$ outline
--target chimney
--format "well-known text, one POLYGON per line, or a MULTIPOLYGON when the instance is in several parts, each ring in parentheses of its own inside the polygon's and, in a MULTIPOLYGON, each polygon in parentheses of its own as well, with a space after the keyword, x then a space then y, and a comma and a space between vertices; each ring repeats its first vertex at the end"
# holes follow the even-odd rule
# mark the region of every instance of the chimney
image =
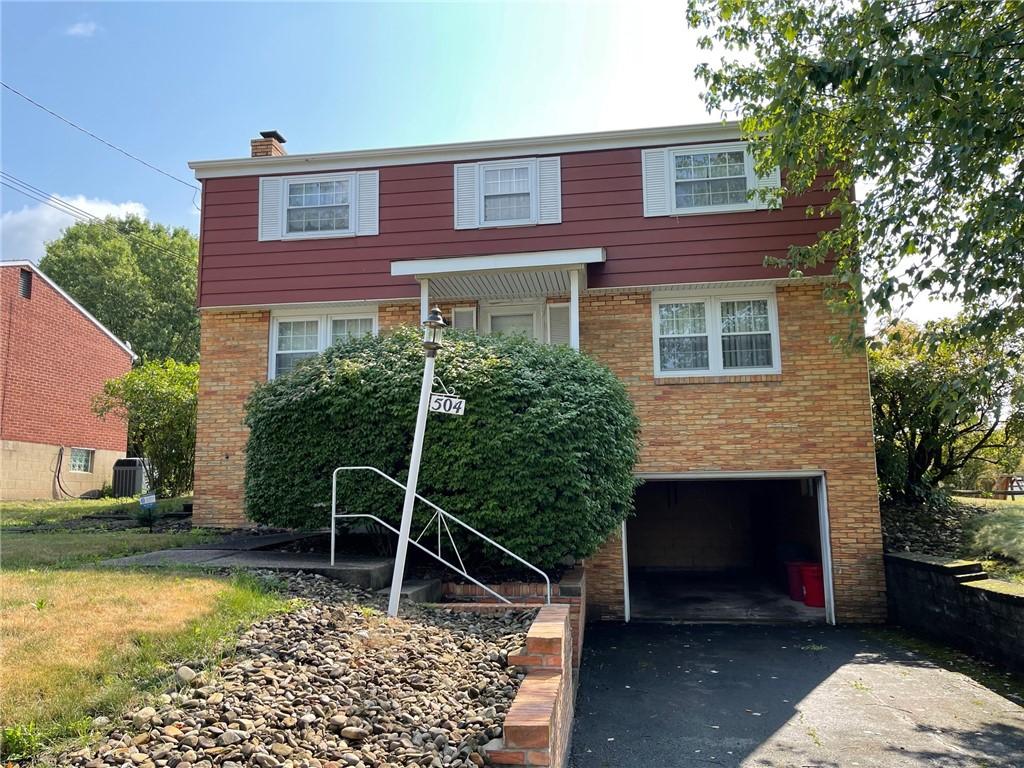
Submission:
POLYGON ((260 131, 260 138, 251 139, 251 157, 273 157, 286 155, 287 153, 283 146, 287 140, 276 130, 260 131))

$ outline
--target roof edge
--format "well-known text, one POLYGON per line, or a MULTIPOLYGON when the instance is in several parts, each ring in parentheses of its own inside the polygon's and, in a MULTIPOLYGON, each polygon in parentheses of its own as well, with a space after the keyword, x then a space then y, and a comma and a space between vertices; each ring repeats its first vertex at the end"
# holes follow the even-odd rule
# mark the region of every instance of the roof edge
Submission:
POLYGON ((555 152, 576 152, 638 147, 664 143, 734 140, 740 137, 739 121, 723 121, 697 124, 520 138, 334 152, 289 155, 274 157, 246 157, 217 160, 193 161, 187 163, 199 180, 210 178, 338 170, 376 166, 410 165, 434 162, 467 161, 512 155, 549 154, 555 152))
POLYGON ((116 336, 80 304, 75 300, 51 278, 47 275, 33 262, 25 260, 17 261, 0 261, 0 267, 12 267, 29 268, 49 285, 53 289, 99 329, 120 347, 129 354, 133 361, 138 360, 138 355, 132 351, 131 347, 116 336))

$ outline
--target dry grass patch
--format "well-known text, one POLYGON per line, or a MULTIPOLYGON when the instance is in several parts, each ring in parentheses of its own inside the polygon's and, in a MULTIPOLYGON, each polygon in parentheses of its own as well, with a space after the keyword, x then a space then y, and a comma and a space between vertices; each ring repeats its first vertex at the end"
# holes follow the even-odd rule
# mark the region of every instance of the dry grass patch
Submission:
POLYGON ((253 620, 284 607, 285 603, 251 577, 222 578, 178 572, 80 570, 3 572, 0 578, 0 722, 4 728, 5 752, 31 752, 56 739, 85 734, 94 715, 114 715, 142 691, 167 680, 176 662, 193 662, 217 650, 222 641, 253 620))

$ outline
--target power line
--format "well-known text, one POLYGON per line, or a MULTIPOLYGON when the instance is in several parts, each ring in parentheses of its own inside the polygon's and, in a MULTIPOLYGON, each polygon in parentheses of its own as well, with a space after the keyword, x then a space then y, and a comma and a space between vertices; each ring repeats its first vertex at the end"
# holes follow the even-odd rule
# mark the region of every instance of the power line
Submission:
POLYGON ((133 234, 121 231, 107 221, 19 179, 8 172, 0 171, 0 184, 23 195, 83 222, 98 224, 116 235, 135 242, 170 256, 178 258, 181 254, 133 234))
POLYGON ((196 191, 201 191, 199 187, 192 183, 159 168, 142 159, 122 148, 108 141, 43 105, 1 80, 0 85, 41 110, 60 120, 70 126, 135 161, 167 177, 196 191))

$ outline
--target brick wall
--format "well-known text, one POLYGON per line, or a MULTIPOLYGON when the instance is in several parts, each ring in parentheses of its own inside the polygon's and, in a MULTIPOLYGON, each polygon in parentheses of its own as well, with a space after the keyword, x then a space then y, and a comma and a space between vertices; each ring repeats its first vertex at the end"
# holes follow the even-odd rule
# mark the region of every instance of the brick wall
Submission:
POLYGON ((245 525, 244 508, 244 483, 245 447, 248 431, 243 423, 244 405, 253 387, 267 378, 269 339, 269 311, 204 311, 201 315, 201 337, 194 503, 194 521, 196 525, 216 527, 233 527, 245 525))
POLYGON ((92 399, 102 392, 104 383, 129 371, 132 363, 131 356, 75 307, 33 272, 31 298, 22 298, 18 291, 21 267, 0 267, 0 412, 0 438, 39 444, 71 446, 124 452, 127 441, 126 424, 117 418, 98 419, 91 410, 92 399))
MULTIPOLYGON (((194 520, 196 525, 227 528, 247 525, 244 510, 244 483, 245 449, 248 432, 243 423, 244 405, 254 386, 267 379, 269 346, 270 311, 205 310, 201 315, 201 343, 195 479, 194 520)), ((378 318, 381 331, 386 332, 399 325, 419 324, 419 302, 399 302, 379 305, 378 318)))
POLYGON ((92 400, 101 393, 105 382, 131 370, 132 356, 36 273, 32 273, 31 297, 25 298, 19 295, 20 266, 0 267, 0 434, 5 448, 0 456, 0 494, 4 498, 55 498, 53 474, 60 446, 94 449, 94 472, 69 475, 66 468, 70 452, 65 450, 64 485, 72 494, 97 489, 112 479, 108 468, 113 458, 124 457, 127 441, 127 424, 112 415, 102 420, 92 413, 92 400))
MULTIPOLYGON (((839 621, 868 621, 884 619, 884 579, 866 359, 862 353, 849 354, 833 346, 829 336, 845 333, 849 319, 832 314, 825 303, 820 283, 777 288, 782 375, 729 377, 707 380, 654 378, 651 301, 649 291, 594 293, 580 299, 581 348, 608 366, 626 385, 642 423, 639 472, 749 471, 824 470, 827 479, 837 615, 839 621)), ((603 619, 623 618, 622 544, 617 533, 587 564, 591 610, 603 619)))
POLYGON ((567 763, 574 711, 574 685, 571 661, 573 644, 567 606, 549 605, 541 607, 527 634, 526 644, 521 653, 509 655, 509 663, 526 668, 527 674, 505 718, 502 737, 487 744, 485 750, 490 763, 507 766, 546 766, 560 768, 567 763))

